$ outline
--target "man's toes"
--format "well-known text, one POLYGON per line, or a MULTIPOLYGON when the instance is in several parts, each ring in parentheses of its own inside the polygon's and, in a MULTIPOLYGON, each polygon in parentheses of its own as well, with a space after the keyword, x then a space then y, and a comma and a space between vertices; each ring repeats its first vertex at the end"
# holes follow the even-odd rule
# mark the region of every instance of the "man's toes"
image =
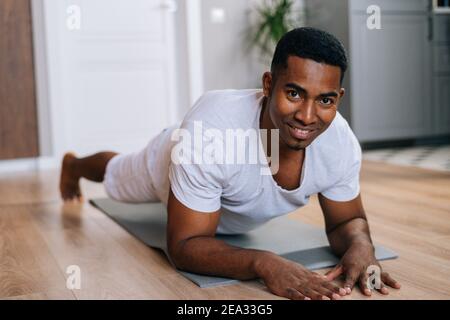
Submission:
POLYGON ((73 196, 72 196, 68 194, 63 194, 62 198, 64 202, 68 202, 72 200, 73 196))
POLYGON ((64 202, 71 202, 73 201, 82 202, 82 197, 81 193, 77 187, 73 187, 65 186, 61 191, 61 196, 64 202))
POLYGON ((64 203, 71 204, 81 203, 82 202, 79 197, 75 196, 69 196, 71 197, 67 197, 63 198, 64 203))

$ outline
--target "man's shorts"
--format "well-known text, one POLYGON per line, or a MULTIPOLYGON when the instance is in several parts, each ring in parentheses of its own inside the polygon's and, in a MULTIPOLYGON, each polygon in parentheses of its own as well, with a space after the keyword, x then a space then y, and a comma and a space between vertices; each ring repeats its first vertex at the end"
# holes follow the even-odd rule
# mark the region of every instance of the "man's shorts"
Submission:
POLYGON ((107 165, 103 183, 107 194, 111 198, 118 201, 130 203, 157 202, 159 201, 157 194, 154 187, 152 179, 147 167, 147 162, 149 144, 147 147, 140 151, 129 154, 123 154, 115 156, 109 161, 107 165))

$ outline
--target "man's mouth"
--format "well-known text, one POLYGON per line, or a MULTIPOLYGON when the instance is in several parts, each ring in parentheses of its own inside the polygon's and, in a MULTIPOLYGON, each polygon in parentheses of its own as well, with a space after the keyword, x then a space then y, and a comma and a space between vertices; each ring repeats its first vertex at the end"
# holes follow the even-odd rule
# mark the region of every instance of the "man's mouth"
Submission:
POLYGON ((289 131, 292 137, 299 140, 307 140, 311 138, 315 130, 316 129, 308 129, 295 127, 289 124, 288 125, 289 131))

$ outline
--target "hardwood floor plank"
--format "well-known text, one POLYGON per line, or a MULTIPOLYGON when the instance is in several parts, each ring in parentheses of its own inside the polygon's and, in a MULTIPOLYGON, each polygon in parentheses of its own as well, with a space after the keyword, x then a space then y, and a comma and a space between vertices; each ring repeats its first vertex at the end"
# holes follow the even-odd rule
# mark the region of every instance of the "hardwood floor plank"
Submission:
POLYGON ((79 266, 81 273, 81 289, 73 291, 78 299, 139 299, 150 298, 171 299, 178 298, 172 292, 168 291, 158 277, 162 274, 171 273, 170 269, 154 263, 155 254, 141 259, 146 263, 140 263, 124 249, 106 232, 98 226, 85 207, 53 205, 55 204, 39 206, 30 215, 39 228, 48 246, 56 258, 61 269, 66 270, 68 266, 73 265, 79 266))
POLYGON ((228 288, 218 288, 202 289, 182 276, 170 266, 169 262, 161 252, 148 247, 130 235, 123 229, 99 211, 87 204, 81 206, 75 205, 59 206, 51 204, 42 206, 36 210, 31 215, 44 233, 49 246, 63 269, 70 265, 78 265, 82 272, 82 290, 73 290, 78 299, 91 299, 95 298, 108 299, 231 299, 250 296, 268 299, 274 297, 270 293, 253 289, 242 284, 235 285, 228 288), (53 217, 60 214, 60 222, 53 217))
MULTIPOLYGON (((27 213, 26 207, 18 207, 14 206, 6 207, 1 206, 0 212, 0 298, 5 298, 13 296, 30 295, 41 293, 49 292, 49 290, 57 290, 71 292, 65 286, 66 281, 61 269, 59 269, 55 259, 45 242, 38 231, 30 222, 31 218, 27 213)), ((65 297, 69 296, 66 292, 65 297)))
POLYGON ((15 296, 11 296, 6 298, 0 298, 0 300, 74 300, 76 299, 72 292, 72 291, 67 290, 57 291, 49 290, 51 291, 35 293, 31 294, 15 296))
MULTIPOLYGON (((42 172, 2 175, 0 181, 0 299, 211 299, 280 299, 270 293, 260 281, 248 281, 225 287, 201 289, 174 270, 162 253, 143 244, 98 210, 86 203, 82 205, 61 205, 57 187, 59 173, 55 170, 42 172), (81 290, 68 290, 65 286, 67 276, 65 272, 68 265, 78 265, 81 269, 81 290)), ((382 267, 402 284, 402 290, 391 290, 389 297, 376 293, 370 298, 363 296, 357 288, 348 299, 450 299, 450 220, 450 174, 423 169, 390 165, 364 160, 361 178, 361 190, 374 241, 398 252, 400 259, 382 262, 382 267)), ((290 218, 323 227, 324 222, 317 196, 312 196, 308 205, 290 214, 290 218)), ((82 188, 86 198, 105 196, 102 185, 82 180, 82 188)))
MULTIPOLYGON (((0 179, 0 205, 12 205, 35 204, 60 202, 60 198, 58 186, 59 182, 59 172, 56 170, 47 170, 45 171, 19 172, 1 174, 0 179)), ((81 187, 85 195, 92 197, 105 197, 106 193, 102 185, 90 182, 81 178, 81 187)))

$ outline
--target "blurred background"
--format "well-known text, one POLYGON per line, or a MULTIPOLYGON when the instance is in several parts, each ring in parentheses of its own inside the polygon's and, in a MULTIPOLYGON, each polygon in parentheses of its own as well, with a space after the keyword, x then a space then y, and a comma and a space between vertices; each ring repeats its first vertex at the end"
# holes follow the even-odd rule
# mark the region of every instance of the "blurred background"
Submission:
POLYGON ((367 159, 419 166, 450 171, 450 1, 439 0, 131 0, 0 0, 0 171, 56 168, 64 151, 72 150, 82 155, 103 150, 130 152, 140 149, 155 135, 165 127, 178 122, 201 94, 207 90, 260 88, 262 73, 268 69, 274 46, 283 33, 294 27, 311 26, 330 31, 342 41, 349 53, 350 67, 344 83, 347 94, 339 110, 350 124, 362 145, 367 159))

